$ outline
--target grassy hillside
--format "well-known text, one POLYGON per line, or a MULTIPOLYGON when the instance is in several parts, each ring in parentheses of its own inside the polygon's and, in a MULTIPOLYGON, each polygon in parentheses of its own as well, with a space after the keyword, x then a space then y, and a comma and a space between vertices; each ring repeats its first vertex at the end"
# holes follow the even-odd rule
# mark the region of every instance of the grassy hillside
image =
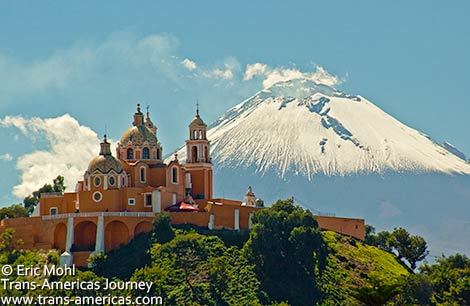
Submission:
POLYGON ((322 289, 327 294, 327 299, 323 304, 327 305, 336 302, 340 302, 352 305, 361 305, 361 302, 354 297, 358 288, 363 288, 381 286, 393 286, 400 283, 406 275, 410 273, 404 265, 392 254, 382 250, 376 247, 367 245, 353 238, 328 231, 323 232, 324 239, 329 248, 329 253, 326 268, 322 276, 322 289))

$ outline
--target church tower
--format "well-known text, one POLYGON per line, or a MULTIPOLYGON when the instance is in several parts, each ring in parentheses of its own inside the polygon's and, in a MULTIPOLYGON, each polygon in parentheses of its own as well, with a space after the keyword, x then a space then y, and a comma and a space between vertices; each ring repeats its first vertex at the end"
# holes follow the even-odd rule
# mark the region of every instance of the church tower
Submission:
POLYGON ((213 184, 212 180, 213 176, 211 159, 210 154, 210 143, 206 136, 207 126, 201 118, 199 112, 199 108, 197 105, 196 114, 189 126, 189 138, 186 142, 186 151, 187 157, 185 167, 188 174, 186 178, 186 185, 187 192, 191 194, 194 200, 207 200, 212 198, 212 194, 213 184))

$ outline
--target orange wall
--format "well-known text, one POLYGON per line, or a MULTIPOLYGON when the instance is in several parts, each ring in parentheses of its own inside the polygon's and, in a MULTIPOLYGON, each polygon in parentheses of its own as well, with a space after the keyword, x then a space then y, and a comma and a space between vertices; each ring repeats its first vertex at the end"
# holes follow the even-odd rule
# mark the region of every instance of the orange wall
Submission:
POLYGON ((363 241, 365 237, 365 223, 363 219, 357 219, 336 217, 324 216, 315 216, 316 221, 317 221, 320 228, 324 230, 329 230, 354 237, 363 241))

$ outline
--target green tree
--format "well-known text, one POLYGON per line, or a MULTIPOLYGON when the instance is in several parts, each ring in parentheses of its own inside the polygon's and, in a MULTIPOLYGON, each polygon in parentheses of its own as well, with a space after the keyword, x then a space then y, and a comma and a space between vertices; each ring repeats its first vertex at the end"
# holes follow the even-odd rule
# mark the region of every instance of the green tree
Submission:
POLYGON ((320 291, 317 286, 315 275, 323 269, 327 251, 316 221, 311 212, 294 205, 293 198, 285 200, 279 200, 270 208, 258 211, 253 217, 253 228, 250 234, 250 238, 244 248, 249 260, 255 265, 258 277, 261 282, 261 288, 273 301, 280 302, 288 300, 292 305, 303 305, 312 304, 320 299, 320 291))
POLYGON ((141 233, 133 238, 129 243, 107 253, 108 254, 99 253, 91 258, 90 262, 93 268, 93 272, 100 276, 111 278, 116 277, 127 280, 131 277, 136 270, 150 264, 150 255, 149 250, 151 246, 150 233, 141 233))
POLYGON ((391 233, 387 231, 380 231, 376 236, 376 246, 380 248, 389 252, 391 252, 393 248, 390 243, 391 241, 391 233))
POLYGON ((389 243, 397 252, 400 259, 404 258, 409 262, 411 269, 415 270, 417 262, 421 261, 428 255, 427 244, 423 237, 411 235, 404 229, 399 227, 394 229, 389 238, 389 243))
POLYGON ((365 243, 369 244, 370 245, 376 246, 382 249, 390 252, 392 249, 390 242, 391 233, 387 231, 381 231, 376 234, 376 232, 375 227, 374 227, 370 225, 366 224, 365 229, 365 243))
POLYGON ((264 207, 264 200, 260 199, 262 198, 257 198, 259 199, 256 199, 256 207, 262 207, 260 208, 264 207))
POLYGON ((153 222, 152 241, 152 242, 157 243, 165 243, 171 240, 175 237, 175 234, 173 229, 171 225, 171 219, 169 214, 167 213, 159 213, 155 218, 153 222))
MULTIPOLYGON (((242 252, 235 247, 227 248, 220 239, 214 236, 204 236, 193 232, 191 233, 178 234, 171 241, 161 244, 154 244, 151 250, 152 260, 150 265, 135 272, 131 280, 144 280, 154 282, 151 295, 161 295, 168 305, 260 305, 257 296, 259 285, 253 266, 244 258, 242 252)), ((137 295, 142 293, 132 292, 137 295)))
POLYGON ((404 228, 398 227, 399 228, 395 228, 390 237, 390 243, 392 247, 396 250, 398 254, 397 255, 399 259, 400 259, 404 258, 408 251, 411 247, 411 240, 410 235, 404 228))
POLYGON ((411 269, 415 271, 417 262, 424 260, 429 253, 427 249, 427 244, 423 237, 417 236, 411 236, 410 239, 411 240, 410 247, 407 251, 405 255, 404 255, 406 259, 410 264, 411 269))
POLYGON ((470 260, 467 256, 460 254, 457 254, 447 257, 442 256, 436 260, 436 264, 426 264, 420 267, 420 273, 428 278, 432 286, 433 290, 431 299, 433 304, 454 305, 470 305, 470 260))
POLYGON ((14 204, 8 207, 4 207, 0 209, 0 220, 3 219, 8 218, 27 217, 28 213, 26 209, 23 205, 19 204, 14 204))
POLYGON ((59 175, 53 180, 52 185, 45 183, 42 187, 35 191, 31 195, 24 197, 23 204, 27 211, 30 216, 40 200, 41 194, 46 193, 53 192, 62 193, 65 191, 66 187, 64 183, 64 177, 59 175))
POLYGON ((370 281, 371 285, 358 288, 351 294, 357 299, 366 305, 371 306, 379 306, 384 305, 388 302, 392 300, 400 291, 400 284, 396 283, 388 283, 381 280, 377 278, 371 278, 370 281))
POLYGON ((433 291, 432 285, 429 279, 426 275, 420 274, 410 274, 405 278, 403 287, 401 288, 401 292, 398 296, 393 302, 397 305, 432 305, 431 299, 433 291))
POLYGON ((377 244, 375 232, 376 231, 374 226, 367 224, 365 226, 365 241, 367 244, 376 246, 377 244))

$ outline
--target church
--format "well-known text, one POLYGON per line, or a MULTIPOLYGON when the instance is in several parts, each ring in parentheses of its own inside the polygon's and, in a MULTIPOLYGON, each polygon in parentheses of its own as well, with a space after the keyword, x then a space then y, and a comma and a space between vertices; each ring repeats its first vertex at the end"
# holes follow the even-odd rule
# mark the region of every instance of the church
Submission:
MULTIPOLYGON (((61 260, 63 264, 75 264, 85 266, 90 255, 94 253, 107 252, 129 242, 135 235, 152 230, 152 221, 156 214, 167 211, 173 224, 190 224, 211 229, 222 229, 239 230, 251 228, 251 218, 254 212, 260 209, 257 199, 250 186, 242 201, 213 197, 213 172, 210 151, 210 142, 207 138, 207 126, 202 119, 197 108, 195 116, 189 124, 186 145, 186 160, 180 161, 176 153, 168 164, 163 161, 163 150, 157 136, 157 127, 150 117, 149 110, 144 114, 138 104, 132 119, 132 125, 122 136, 117 145, 114 157, 111 150, 111 146, 105 135, 100 145, 99 155, 91 160, 81 180, 76 185, 75 191, 62 194, 54 193, 41 194, 40 202, 30 218, 3 219, 0 225, 0 232, 10 227, 15 228, 15 239, 20 239, 22 244, 18 247, 29 249, 57 249, 61 251, 61 260)), ((359 239, 364 239, 364 220, 326 216, 315 216, 320 227, 353 236, 359 239)))

